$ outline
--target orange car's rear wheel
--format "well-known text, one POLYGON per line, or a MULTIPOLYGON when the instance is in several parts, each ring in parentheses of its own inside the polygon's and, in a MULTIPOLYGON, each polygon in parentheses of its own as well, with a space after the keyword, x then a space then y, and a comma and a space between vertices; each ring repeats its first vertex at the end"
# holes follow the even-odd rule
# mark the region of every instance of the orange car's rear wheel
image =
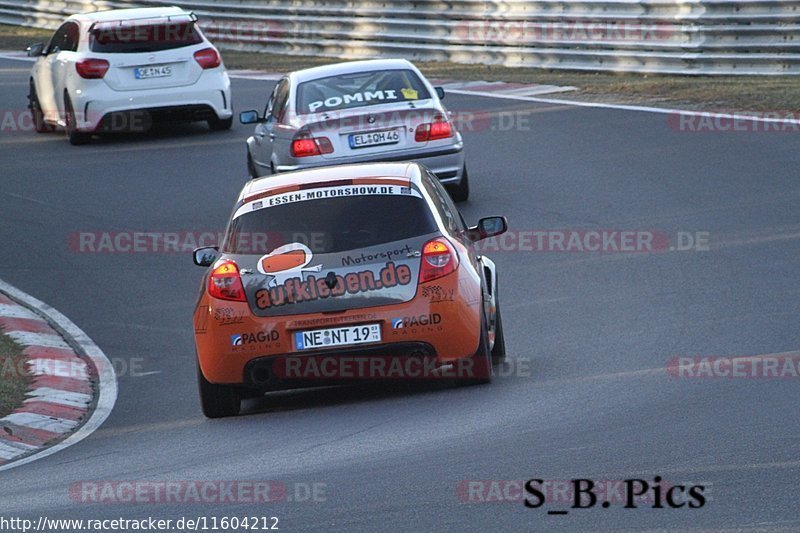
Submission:
POLYGON ((241 395, 239 389, 235 387, 222 385, 213 384, 206 380, 198 363, 197 368, 197 377, 202 411, 207 418, 220 418, 238 415, 241 407, 241 395))
POLYGON ((478 349, 472 357, 471 373, 469 378, 459 378, 459 382, 464 385, 472 385, 487 384, 491 382, 493 375, 492 354, 490 350, 489 345, 485 316, 481 312, 481 333, 480 335, 478 349))

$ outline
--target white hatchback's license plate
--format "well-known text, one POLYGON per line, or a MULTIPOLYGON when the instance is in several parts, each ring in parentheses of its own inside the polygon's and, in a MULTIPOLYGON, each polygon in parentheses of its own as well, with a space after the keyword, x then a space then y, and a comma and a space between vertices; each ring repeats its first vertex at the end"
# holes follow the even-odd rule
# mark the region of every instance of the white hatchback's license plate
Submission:
POLYGON ((163 77, 168 77, 172 75, 172 69, 168 66, 150 66, 146 67, 134 68, 134 75, 136 79, 145 79, 163 77))
POLYGON ((372 146, 395 144, 400 141, 400 136, 398 130, 387 130, 389 131, 384 131, 356 134, 349 135, 349 144, 352 149, 362 148, 372 146))
POLYGON ((301 331, 295 333, 295 346, 298 351, 303 350, 334 347, 348 345, 354 345, 381 341, 381 328, 379 323, 332 328, 301 331))

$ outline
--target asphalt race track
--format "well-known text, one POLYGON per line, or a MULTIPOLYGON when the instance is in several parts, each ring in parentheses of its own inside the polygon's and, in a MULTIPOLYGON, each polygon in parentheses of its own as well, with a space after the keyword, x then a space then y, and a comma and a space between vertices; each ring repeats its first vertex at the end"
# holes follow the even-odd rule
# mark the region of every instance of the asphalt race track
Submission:
MULTIPOLYGON (((488 254, 498 263, 506 340, 511 360, 506 373, 486 387, 371 385, 285 393, 247 402, 244 416, 210 422, 201 415, 196 391, 192 314, 202 272, 187 253, 79 253, 68 244, 77 231, 221 231, 245 176, 245 139, 252 127, 237 125, 230 132, 210 133, 204 125, 162 127, 150 136, 125 135, 74 148, 60 134, 42 135, 3 127, 0 137, 2 184, 0 191, 0 278, 57 308, 87 332, 112 360, 138 369, 120 372, 118 404, 102 428, 82 442, 50 457, 1 473, 0 498, 3 516, 64 518, 278 516, 283 531, 493 531, 645 529, 800 528, 796 492, 800 471, 800 416, 797 378, 770 379, 678 378, 663 370, 672 357, 772 354, 800 350, 800 190, 797 133, 678 131, 661 114, 549 105, 450 94, 445 102, 451 110, 528 117, 525 126, 465 133, 473 196, 461 209, 470 224, 483 215, 504 214, 515 231, 551 228, 652 230, 668 234, 708 232, 710 250, 608 253, 506 251, 488 254), (520 502, 465 503, 456 491, 463 480, 652 479, 658 475, 673 485, 687 482, 707 486, 708 503, 701 509, 597 508, 550 516, 545 509, 567 509, 567 505, 529 509, 520 502), (73 483, 94 480, 277 480, 284 483, 324 483, 325 497, 313 502, 194 504, 81 503, 69 498, 73 483)), ((0 109, 21 113, 26 105, 28 63, 0 59, 0 109)), ((273 82, 233 80, 236 109, 262 108, 273 82)))

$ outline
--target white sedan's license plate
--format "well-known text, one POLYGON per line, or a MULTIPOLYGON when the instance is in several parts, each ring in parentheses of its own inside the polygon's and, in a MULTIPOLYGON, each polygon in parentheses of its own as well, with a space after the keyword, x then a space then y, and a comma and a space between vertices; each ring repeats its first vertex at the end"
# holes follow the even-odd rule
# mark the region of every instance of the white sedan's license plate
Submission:
POLYGON ((150 66, 146 67, 134 68, 134 75, 136 79, 143 79, 163 77, 168 77, 172 75, 172 69, 168 66, 150 66))
POLYGON ((372 146, 395 144, 400 141, 400 136, 398 130, 387 130, 389 131, 384 131, 356 134, 349 135, 349 144, 352 149, 362 148, 372 146))
POLYGON ((380 324, 375 323, 324 329, 308 330, 295 333, 295 346, 298 351, 303 350, 369 343, 381 341, 381 331, 380 324))

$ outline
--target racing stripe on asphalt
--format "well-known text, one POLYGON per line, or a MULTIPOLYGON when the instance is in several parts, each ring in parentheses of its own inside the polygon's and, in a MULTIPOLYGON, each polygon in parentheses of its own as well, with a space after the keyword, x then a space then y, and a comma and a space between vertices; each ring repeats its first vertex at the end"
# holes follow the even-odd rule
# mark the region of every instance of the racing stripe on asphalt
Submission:
MULTIPOLYGON (((536 96, 557 93, 576 91, 577 87, 525 83, 482 81, 463 81, 444 79, 431 79, 430 82, 435 86, 441 86, 446 90, 457 90, 467 93, 475 92, 490 93, 501 95, 526 96, 536 96)), ((283 77, 283 73, 252 70, 235 70, 228 70, 229 77, 235 79, 271 81, 278 81, 283 77)))
POLYGON ((576 91, 577 87, 524 83, 493 81, 463 81, 443 79, 430 80, 433 85, 442 87, 447 91, 458 91, 465 94, 489 93, 496 95, 527 96, 534 96, 557 93, 576 91))
POLYGON ((23 348, 26 369, 13 369, 32 377, 24 402, 10 414, 0 419, 0 465, 36 451, 50 442, 60 438, 76 429, 87 416, 93 401, 91 375, 88 364, 45 319, 5 295, 0 294, 0 330, 23 348))

